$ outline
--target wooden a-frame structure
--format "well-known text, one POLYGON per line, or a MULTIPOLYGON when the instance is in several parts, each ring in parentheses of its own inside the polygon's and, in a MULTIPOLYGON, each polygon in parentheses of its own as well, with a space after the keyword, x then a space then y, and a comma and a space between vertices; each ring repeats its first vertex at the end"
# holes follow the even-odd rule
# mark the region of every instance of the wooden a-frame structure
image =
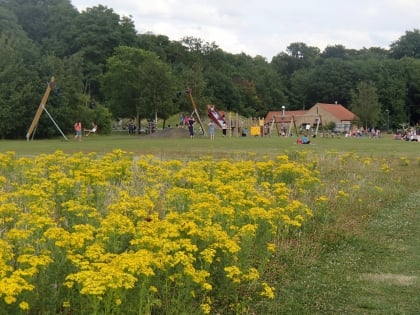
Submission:
POLYGON ((47 110, 45 108, 47 101, 51 91, 53 88, 55 83, 55 79, 54 76, 53 76, 48 84, 42 99, 35 115, 32 122, 30 127, 27 132, 26 137, 26 138, 28 142, 32 134, 33 135, 34 131, 37 126, 43 110, 44 110, 65 139, 66 140, 68 140, 64 134, 54 120, 47 110))
POLYGON ((202 130, 203 130, 204 135, 207 136, 206 130, 203 125, 195 103, 194 99, 192 95, 192 89, 188 88, 186 91, 186 92, 189 96, 191 103, 193 107, 193 114, 195 114, 202 130))

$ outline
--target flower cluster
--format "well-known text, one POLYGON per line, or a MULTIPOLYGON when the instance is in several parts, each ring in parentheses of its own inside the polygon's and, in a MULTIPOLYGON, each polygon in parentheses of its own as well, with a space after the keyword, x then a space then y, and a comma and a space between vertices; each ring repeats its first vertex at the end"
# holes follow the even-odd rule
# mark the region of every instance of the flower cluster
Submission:
POLYGON ((62 152, 30 158, 18 158, 12 151, 0 155, 0 307, 12 313, 34 309, 37 313, 62 311, 81 314, 128 313, 135 308, 137 314, 156 312, 167 314, 176 309, 189 313, 210 313, 243 308, 259 299, 273 299, 276 291, 260 275, 259 266, 267 264, 276 248, 276 239, 299 227, 312 215, 312 211, 299 196, 319 182, 318 174, 311 166, 291 161, 285 156, 264 160, 215 160, 208 158, 199 161, 161 160, 151 156, 136 157, 118 149, 101 157, 94 154, 84 155, 80 153, 69 155, 62 152))

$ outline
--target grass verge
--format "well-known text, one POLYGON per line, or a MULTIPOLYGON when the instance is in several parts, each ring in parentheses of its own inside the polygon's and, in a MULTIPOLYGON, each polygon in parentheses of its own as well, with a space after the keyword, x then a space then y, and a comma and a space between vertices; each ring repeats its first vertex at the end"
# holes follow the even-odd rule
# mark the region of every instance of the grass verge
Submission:
POLYGON ((375 162, 353 157, 344 162, 342 156, 337 159, 329 158, 328 163, 323 164, 321 175, 326 186, 320 188, 328 197, 329 201, 324 209, 318 208, 313 221, 292 239, 284 240, 278 253, 277 264, 268 271, 269 277, 276 277, 278 294, 277 303, 271 305, 263 312, 272 314, 419 314, 420 306, 420 297, 418 293, 420 288, 420 245, 419 241, 420 221, 420 194, 418 190, 418 180, 420 173, 418 165, 407 166, 400 160, 391 159, 387 160, 380 159, 375 162), (389 172, 375 170, 377 163, 391 165, 393 170, 389 172))

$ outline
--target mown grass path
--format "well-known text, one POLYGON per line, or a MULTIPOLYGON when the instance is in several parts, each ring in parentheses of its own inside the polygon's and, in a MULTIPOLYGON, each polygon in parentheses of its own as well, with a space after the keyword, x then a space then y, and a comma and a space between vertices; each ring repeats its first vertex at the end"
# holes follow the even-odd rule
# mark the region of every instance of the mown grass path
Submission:
POLYGON ((284 258, 288 266, 301 272, 289 274, 283 278, 284 286, 280 293, 280 300, 277 307, 272 310, 270 314, 294 314, 298 315, 311 314, 336 314, 363 315, 367 314, 394 315, 416 315, 420 313, 420 190, 406 194, 406 197, 380 209, 375 209, 375 214, 367 221, 365 225, 356 231, 343 234, 339 231, 328 231, 328 235, 324 235, 320 243, 322 247, 319 256, 315 257, 307 245, 296 249, 294 254, 295 260, 290 260, 290 256, 284 258))
POLYGON ((290 314, 297 315, 330 314, 369 315, 373 314, 390 315, 420 315, 420 195, 419 184, 420 170, 418 162, 409 163, 402 159, 389 158, 395 165, 390 173, 370 172, 373 168, 362 169, 361 164, 349 162, 343 168, 338 161, 330 160, 324 154, 320 169, 326 188, 325 193, 332 192, 331 202, 325 212, 315 216, 314 222, 303 228, 302 233, 284 243, 277 259, 277 264, 269 273, 279 283, 276 304, 269 307, 267 314, 290 314), (338 182, 347 183, 343 190, 351 192, 353 185, 351 178, 367 185, 354 193, 354 198, 343 203, 338 202, 334 197, 334 190, 342 189, 338 182))
POLYGON ((407 196, 407 198, 378 211, 377 216, 369 225, 366 234, 368 239, 376 240, 377 249, 382 249, 383 253, 371 258, 372 269, 358 275, 360 286, 356 285, 353 302, 347 313, 358 314, 420 314, 420 191, 417 190, 407 196))

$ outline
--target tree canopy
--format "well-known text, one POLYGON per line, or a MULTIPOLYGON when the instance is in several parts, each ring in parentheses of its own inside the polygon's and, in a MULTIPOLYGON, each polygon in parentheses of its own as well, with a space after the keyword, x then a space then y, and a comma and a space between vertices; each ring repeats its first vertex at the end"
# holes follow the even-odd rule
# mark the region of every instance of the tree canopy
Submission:
POLYGON ((366 130, 376 127, 379 121, 381 108, 378 99, 377 91, 375 86, 370 82, 365 82, 363 81, 358 84, 355 90, 352 91, 352 99, 351 103, 350 108, 359 118, 366 130))
MULTIPOLYGON (((170 114, 191 110, 187 97, 176 97, 177 92, 191 88, 200 111, 211 103, 222 109, 236 112, 246 116, 265 116, 269 110, 278 110, 285 105, 289 109, 308 109, 318 102, 332 103, 336 101, 348 108, 358 105, 354 93, 367 88, 360 84, 369 81, 376 90, 375 117, 367 119, 369 124, 385 125, 385 112, 389 113, 391 128, 403 123, 419 124, 420 117, 420 34, 418 29, 408 30, 393 42, 388 49, 372 47, 359 50, 349 49, 338 43, 321 50, 301 42, 290 43, 285 52, 280 52, 269 61, 260 56, 252 57, 243 53, 233 54, 223 51, 216 43, 186 35, 181 41, 172 41, 164 34, 138 33, 130 16, 121 16, 106 6, 98 5, 80 12, 67 0, 0 0, 0 118, 3 122, 0 128, 0 138, 23 138, 40 101, 46 84, 53 75, 56 79, 56 85, 48 101, 50 111, 65 132, 72 132, 73 120, 82 119, 85 125, 99 121, 101 131, 110 130, 111 119, 119 117, 167 118, 170 114)), ((42 116, 37 136, 51 137, 57 134, 48 117, 42 116)))
POLYGON ((140 117, 152 118, 153 114, 166 119, 171 114, 175 112, 172 100, 175 95, 174 79, 169 65, 161 61, 155 53, 141 49, 123 46, 119 46, 116 50, 114 55, 107 60, 107 70, 102 77, 103 94, 111 108, 111 111, 120 117, 135 117, 138 122, 140 117))

